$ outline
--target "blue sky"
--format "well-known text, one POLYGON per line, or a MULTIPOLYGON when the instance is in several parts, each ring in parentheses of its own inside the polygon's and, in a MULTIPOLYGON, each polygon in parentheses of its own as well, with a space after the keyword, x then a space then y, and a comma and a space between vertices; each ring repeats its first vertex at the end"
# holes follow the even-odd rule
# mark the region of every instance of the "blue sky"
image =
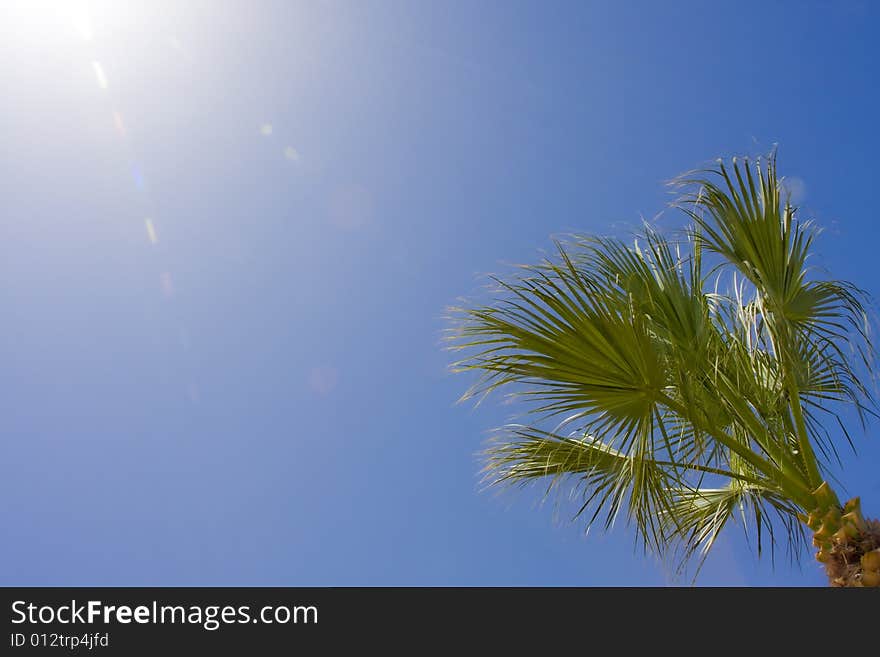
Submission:
MULTIPOLYGON (((661 585, 673 582, 660 564, 636 551, 626 527, 588 535, 527 495, 480 492, 477 454, 488 431, 515 412, 495 401, 476 409, 454 403, 468 382, 447 372, 449 357, 441 348, 444 307, 481 290, 481 274, 538 258, 554 233, 623 232, 662 210, 669 199, 663 181, 720 155, 765 153, 778 142, 780 173, 797 179, 802 209, 826 229, 818 243, 819 262, 878 296, 876 203, 878 7, 870 2, 212 2, 67 2, 5 2, 0 32, 0 72, 6 100, 0 107, 0 310, 1 584, 34 585, 661 585)), ((705 585, 821 585, 826 580, 807 554, 800 570, 779 556, 756 562, 735 528, 717 545, 698 582, 705 585)), ((877 441, 870 434, 858 440, 861 460, 846 456, 844 481, 870 514, 880 514, 877 441)))

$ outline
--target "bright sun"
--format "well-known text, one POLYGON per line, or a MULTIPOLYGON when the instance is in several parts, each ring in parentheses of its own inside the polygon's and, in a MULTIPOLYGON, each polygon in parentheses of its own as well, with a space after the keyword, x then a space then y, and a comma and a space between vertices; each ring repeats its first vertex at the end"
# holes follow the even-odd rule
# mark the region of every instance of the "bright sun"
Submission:
POLYGON ((88 2, 81 0, 8 0, 4 4, 4 21, 17 33, 18 37, 33 41, 48 42, 68 39, 74 36, 90 42, 95 36, 94 15, 100 10, 112 7, 123 7, 127 4, 126 0, 119 0, 115 3, 99 2, 88 2))

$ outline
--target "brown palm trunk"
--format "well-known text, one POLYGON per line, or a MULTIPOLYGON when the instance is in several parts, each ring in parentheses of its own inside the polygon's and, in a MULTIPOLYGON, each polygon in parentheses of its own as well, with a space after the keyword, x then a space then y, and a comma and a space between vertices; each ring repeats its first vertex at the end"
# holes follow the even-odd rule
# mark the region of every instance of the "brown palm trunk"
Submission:
POLYGON ((808 517, 808 524, 814 532, 813 543, 819 550, 816 555, 817 560, 824 564, 830 585, 834 587, 880 587, 880 520, 866 520, 862 515, 859 498, 853 498, 841 508, 834 506, 824 511, 817 510, 808 517))

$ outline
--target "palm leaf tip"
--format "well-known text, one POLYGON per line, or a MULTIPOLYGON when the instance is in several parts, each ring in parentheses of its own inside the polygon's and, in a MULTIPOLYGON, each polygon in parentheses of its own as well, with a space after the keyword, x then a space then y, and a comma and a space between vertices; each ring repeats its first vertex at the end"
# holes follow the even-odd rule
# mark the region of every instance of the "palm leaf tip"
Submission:
POLYGON ((589 436, 579 438, 564 436, 522 425, 510 425, 493 440, 486 452, 485 481, 492 485, 522 485, 539 482, 546 485, 545 496, 569 480, 574 480, 574 490, 581 495, 573 517, 588 515, 587 529, 604 513, 606 529, 612 525, 622 511, 634 523, 639 535, 647 546, 659 547, 663 540, 656 522, 655 510, 665 504, 662 498, 667 490, 668 476, 655 464, 629 456, 613 446, 589 436))

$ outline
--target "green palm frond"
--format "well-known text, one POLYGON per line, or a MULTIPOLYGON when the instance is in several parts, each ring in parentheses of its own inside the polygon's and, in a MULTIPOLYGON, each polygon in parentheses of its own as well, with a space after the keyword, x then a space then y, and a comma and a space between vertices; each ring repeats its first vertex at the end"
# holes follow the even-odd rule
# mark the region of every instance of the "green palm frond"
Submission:
POLYGON ((453 370, 476 373, 478 379, 462 398, 480 398, 500 388, 518 396, 536 423, 504 428, 487 453, 487 477, 491 483, 548 482, 548 490, 567 483, 585 495, 579 513, 590 525, 604 513, 606 527, 625 512, 646 545, 684 557, 705 556, 721 530, 736 516, 757 527, 759 550, 762 532, 782 526, 785 539, 797 549, 803 536, 796 517, 822 502, 813 492, 828 478, 840 432, 825 429, 829 417, 851 443, 842 419, 848 406, 864 417, 875 411, 867 381, 874 373, 866 294, 848 282, 824 278, 807 266, 816 233, 783 198, 773 156, 764 167, 734 164, 680 177, 685 194, 677 204, 692 222, 680 238, 670 239, 647 226, 632 244, 614 238, 580 237, 557 245, 556 255, 537 264, 520 266, 514 275, 496 279, 494 302, 453 308, 450 346, 462 355, 453 370))
POLYGON ((675 498, 667 514, 663 517, 668 533, 668 546, 675 540, 681 549, 682 564, 696 555, 701 565, 723 529, 731 522, 741 522, 744 528, 753 524, 756 536, 756 547, 759 555, 763 551, 765 533, 769 533, 771 549, 777 544, 773 525, 780 524, 784 527, 787 540, 797 549, 806 544, 805 530, 796 519, 797 507, 783 496, 774 491, 738 480, 730 480, 726 485, 716 488, 680 489, 673 491, 675 498))
POLYGON ((511 383, 527 383, 531 387, 525 394, 541 405, 537 411, 550 414, 573 413, 584 415, 600 411, 610 424, 632 425, 652 413, 663 379, 660 360, 652 345, 646 322, 628 310, 629 300, 621 295, 610 295, 603 291, 597 280, 585 275, 561 252, 564 265, 547 262, 537 267, 523 267, 525 274, 513 282, 498 282, 507 297, 495 307, 458 310, 461 316, 458 349, 478 348, 476 355, 457 364, 456 371, 478 370, 483 376, 464 398, 511 383))
POLYGON ((675 519, 674 507, 679 497, 676 486, 685 487, 689 479, 698 479, 706 475, 726 477, 741 483, 763 489, 763 481, 746 473, 692 464, 681 469, 681 464, 655 459, 649 431, 642 430, 636 439, 618 447, 589 436, 579 438, 561 435, 522 425, 510 425, 500 432, 487 451, 486 479, 491 484, 525 484, 537 480, 546 482, 548 492, 573 477, 585 496, 574 517, 590 512, 590 524, 605 512, 605 527, 609 528, 622 510, 637 521, 636 527, 645 544, 656 548, 665 544, 671 537, 668 519, 675 519))

